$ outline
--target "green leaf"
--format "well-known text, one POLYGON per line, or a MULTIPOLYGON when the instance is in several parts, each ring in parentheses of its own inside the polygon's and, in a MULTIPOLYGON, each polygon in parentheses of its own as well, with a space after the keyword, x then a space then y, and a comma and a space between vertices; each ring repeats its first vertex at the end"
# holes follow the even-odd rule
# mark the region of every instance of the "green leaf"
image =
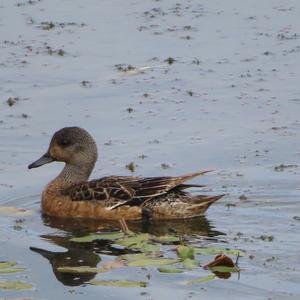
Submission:
POLYGON ((21 272, 25 271, 25 268, 0 268, 0 274, 10 273, 14 273, 21 272))
POLYGON ((16 290, 20 290, 31 289, 34 287, 32 285, 21 281, 3 281, 1 282, 0 283, 0 289, 16 290))
POLYGON ((159 270, 158 271, 162 273, 183 273, 184 271, 184 270, 176 268, 168 267, 161 267, 157 269, 159 270))
POLYGON ((214 272, 228 273, 234 272, 238 272, 241 270, 237 267, 233 267, 221 266, 216 266, 209 268, 209 269, 214 272))
POLYGON ((14 261, 8 261, 4 262, 0 262, 0 274, 9 273, 14 273, 21 272, 25 271, 25 268, 17 267, 15 267, 17 263, 14 261))
POLYGON ((124 237, 124 233, 122 232, 114 232, 108 233, 110 232, 107 232, 103 233, 95 234, 91 234, 81 237, 75 237, 70 239, 70 241, 83 243, 95 241, 93 240, 115 240, 124 237))
POLYGON ((123 281, 125 280, 120 281, 114 280, 110 281, 98 280, 94 280, 90 281, 91 284, 99 286, 106 286, 123 287, 146 287, 147 285, 147 283, 142 281, 123 281))
POLYGON ((4 262, 0 262, 0 269, 5 268, 7 268, 15 266, 17 263, 14 261, 8 261, 4 262))
POLYGON ((106 271, 102 268, 99 268, 87 266, 65 266, 63 267, 59 267, 56 269, 60 272, 65 273, 101 273, 106 271))
POLYGON ((159 252, 160 250, 160 249, 159 245, 153 244, 142 242, 143 243, 138 244, 133 248, 139 250, 140 250, 140 251, 145 253, 150 252, 159 252))
POLYGON ((128 262, 128 266, 141 267, 150 266, 167 265, 174 264, 178 262, 176 259, 166 258, 144 258, 146 259, 142 259, 130 261, 128 262))
POLYGON ((141 242, 148 241, 150 237, 149 234, 145 233, 146 234, 139 234, 134 236, 126 237, 125 237, 122 239, 117 240, 115 243, 116 244, 123 246, 127 248, 133 248, 137 245, 141 243, 141 242))
POLYGON ((153 244, 148 242, 150 235, 148 234, 139 234, 132 236, 126 237, 122 239, 117 240, 112 246, 116 247, 121 246, 130 249, 138 250, 142 252, 158 252, 160 249, 159 245, 153 244))
POLYGON ((178 255, 181 259, 183 261, 188 258, 190 259, 194 259, 194 252, 195 252, 193 247, 183 246, 184 245, 181 245, 177 246, 176 250, 178 255))
POLYGON ((184 267, 184 268, 189 269, 194 269, 198 267, 199 266, 199 262, 194 259, 186 258, 186 259, 182 261, 182 263, 184 267))
POLYGON ((142 253, 138 253, 140 254, 128 254, 122 255, 118 257, 118 260, 122 260, 131 261, 143 259, 148 258, 150 257, 142 253))
POLYGON ((169 243, 180 242, 180 238, 175 236, 166 235, 164 236, 155 237, 154 240, 155 241, 161 243, 169 243))
POLYGON ((240 250, 229 249, 217 248, 195 248, 197 247, 193 248, 196 254, 209 255, 215 255, 221 253, 228 254, 226 255, 241 256, 245 256, 246 254, 246 253, 240 250))
POLYGON ((216 275, 212 274, 208 275, 208 276, 195 279, 187 281, 186 284, 190 285, 192 284, 196 284, 208 282, 215 279, 216 277, 216 275))

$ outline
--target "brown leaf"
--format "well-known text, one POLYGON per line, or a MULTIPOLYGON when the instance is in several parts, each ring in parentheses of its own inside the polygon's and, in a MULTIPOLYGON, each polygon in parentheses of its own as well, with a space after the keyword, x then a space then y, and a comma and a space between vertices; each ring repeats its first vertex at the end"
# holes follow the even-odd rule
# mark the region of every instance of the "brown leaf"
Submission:
POLYGON ((231 258, 223 254, 218 254, 214 259, 213 261, 209 263, 202 267, 207 270, 207 269, 218 266, 235 267, 235 265, 231 258))
POLYGON ((32 215, 34 211, 29 209, 20 208, 7 206, 0 206, 0 215, 14 215, 19 216, 32 215))
POLYGON ((213 261, 202 267, 205 269, 209 269, 218 277, 223 279, 227 279, 231 277, 231 272, 239 272, 240 269, 235 265, 231 258, 227 256, 224 254, 218 254, 214 259, 213 261))
POLYGON ((124 263, 121 261, 110 261, 105 263, 100 267, 102 267, 104 271, 109 271, 114 269, 118 269, 119 268, 124 267, 124 263))

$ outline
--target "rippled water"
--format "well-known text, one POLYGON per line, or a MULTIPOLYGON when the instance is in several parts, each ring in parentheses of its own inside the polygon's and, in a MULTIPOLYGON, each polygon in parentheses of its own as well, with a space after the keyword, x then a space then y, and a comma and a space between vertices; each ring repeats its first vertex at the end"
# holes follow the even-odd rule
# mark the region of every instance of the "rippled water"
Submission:
MULTIPOLYGON (((0 297, 30 297, 36 299, 100 298, 125 299, 197 299, 201 297, 216 299, 227 297, 234 299, 300 299, 299 235, 300 231, 299 182, 300 136, 299 103, 299 14, 300 6, 295 1, 226 1, 187 1, 181 4, 171 0, 131 2, 117 1, 104 2, 60 1, 6 1, 1 1, 0 38, 0 90, 2 107, 0 113, 0 205, 33 209, 35 213, 29 216, 0 216, 0 261, 14 260, 26 268, 25 273, 2 275, 0 279, 21 279, 34 285, 33 291, 0 291, 0 297), (189 244, 204 247, 221 247, 246 251, 247 255, 239 259, 240 274, 234 274, 227 280, 218 279, 204 284, 185 286, 182 281, 208 275, 200 268, 180 274, 162 274, 153 267, 142 268, 126 267, 102 274, 77 275, 63 274, 56 270, 60 265, 75 264, 94 266, 113 259, 124 252, 112 248, 108 242, 96 242, 84 245, 70 242, 70 238, 92 231, 118 230, 120 225, 84 220, 64 220, 40 216, 40 195, 45 184, 57 174, 63 165, 57 163, 29 171, 26 166, 43 154, 54 131, 68 125, 82 126, 91 132, 99 146, 100 158, 93 173, 94 178, 110 174, 131 174, 124 166, 132 161, 138 164, 134 175, 177 175, 201 169, 215 169, 213 173, 194 181, 208 185, 207 193, 228 193, 225 198, 211 207, 205 217, 196 220, 156 223, 129 223, 130 230, 160 235, 167 233, 184 234, 189 244), (92 277, 106 279, 146 280, 147 288, 120 288, 93 286, 86 284, 92 277), (118 63, 137 67, 152 66, 137 74, 124 73, 115 68, 118 63), (6 101, 10 97, 17 98, 15 105, 9 106, 6 101), (176 60, 170 65, 164 61, 170 57, 176 60)), ((162 245, 166 256, 175 257, 174 247, 162 245)), ((204 265, 214 257, 199 256, 200 262, 204 265)))

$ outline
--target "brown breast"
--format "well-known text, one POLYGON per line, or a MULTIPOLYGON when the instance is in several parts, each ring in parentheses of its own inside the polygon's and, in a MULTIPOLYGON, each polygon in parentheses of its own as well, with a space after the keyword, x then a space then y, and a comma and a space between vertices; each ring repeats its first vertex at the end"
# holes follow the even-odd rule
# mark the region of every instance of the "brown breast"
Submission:
POLYGON ((90 218, 94 218, 106 220, 118 220, 122 218, 129 220, 137 220, 142 218, 141 208, 136 206, 124 206, 111 210, 107 209, 101 205, 101 201, 94 200, 94 201, 87 200, 83 201, 72 201, 70 197, 61 195, 56 192, 52 192, 48 185, 42 195, 42 209, 43 213, 53 216, 64 217, 73 217, 90 218))

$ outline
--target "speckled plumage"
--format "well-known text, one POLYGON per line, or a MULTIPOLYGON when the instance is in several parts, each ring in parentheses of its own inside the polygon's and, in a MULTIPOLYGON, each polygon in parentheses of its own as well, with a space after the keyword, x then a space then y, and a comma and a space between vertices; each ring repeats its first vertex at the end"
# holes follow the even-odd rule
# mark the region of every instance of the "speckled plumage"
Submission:
POLYGON ((87 181, 94 167, 97 157, 97 149, 96 144, 88 132, 78 127, 67 127, 56 132, 52 138, 47 153, 38 160, 30 165, 29 168, 34 168, 53 161, 62 161, 67 164, 59 175, 46 186, 42 196, 42 209, 45 214, 64 217, 79 217, 109 219, 140 219, 144 217, 156 219, 167 219, 190 218, 202 215, 212 203, 219 199, 224 195, 211 196, 198 195, 194 196, 184 191, 187 188, 200 185, 189 185, 184 182, 209 171, 203 171, 176 177, 146 177, 148 178, 129 176, 109 176, 94 180, 87 181))

